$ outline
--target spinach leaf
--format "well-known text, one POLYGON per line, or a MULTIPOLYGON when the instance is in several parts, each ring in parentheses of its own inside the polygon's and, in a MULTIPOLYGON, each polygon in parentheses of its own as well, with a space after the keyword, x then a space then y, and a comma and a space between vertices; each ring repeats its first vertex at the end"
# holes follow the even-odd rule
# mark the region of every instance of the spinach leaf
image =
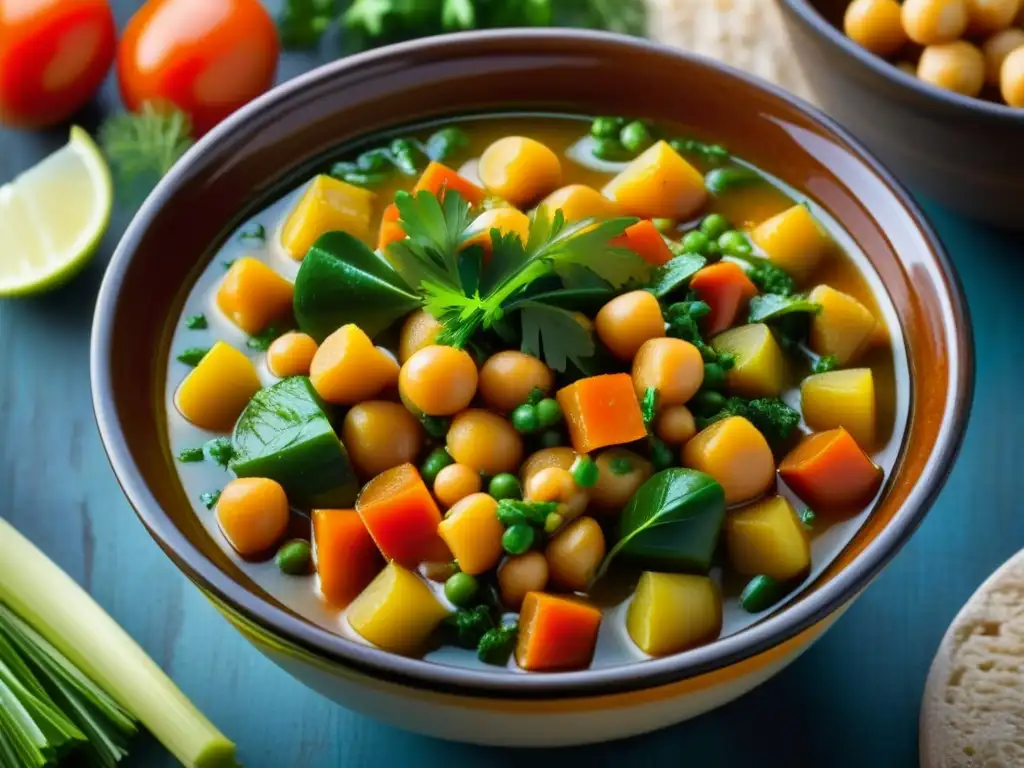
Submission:
POLYGON ((741 166, 727 166, 713 169, 705 175, 705 188, 712 194, 717 196, 729 191, 765 182, 763 177, 751 169, 741 166))
POLYGON ((321 341, 344 324, 356 323, 371 338, 419 306, 420 299, 389 264, 360 241, 346 233, 337 231, 325 234, 312 246, 302 263, 295 282, 294 313, 300 329, 321 341))
POLYGON ((777 294, 769 293, 754 297, 750 302, 749 307, 748 323, 760 323, 776 319, 789 314, 798 313, 807 313, 816 314, 821 311, 821 305, 808 299, 801 295, 785 296, 777 294))
POLYGON ((657 298, 664 298, 682 286, 698 271, 704 266, 706 261, 702 256, 687 253, 676 256, 654 271, 646 290, 651 293, 657 298))
POLYGON ((622 513, 619 528, 619 540, 604 559, 595 580, 601 576, 615 557, 623 556, 640 563, 645 569, 705 573, 709 570, 725 517, 725 497, 723 487, 710 476, 696 470, 684 468, 670 468, 655 474, 638 489, 622 513))

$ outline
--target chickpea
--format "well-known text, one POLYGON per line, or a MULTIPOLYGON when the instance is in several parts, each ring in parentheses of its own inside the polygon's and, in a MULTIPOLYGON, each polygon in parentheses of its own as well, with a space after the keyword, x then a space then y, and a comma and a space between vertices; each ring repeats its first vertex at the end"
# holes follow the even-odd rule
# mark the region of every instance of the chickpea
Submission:
POLYGON ((929 45, 952 42, 960 38, 965 32, 968 21, 968 13, 966 0, 904 0, 901 9, 901 18, 903 27, 910 39, 922 45, 929 45))
POLYGON ((588 218, 605 219, 612 218, 620 213, 617 204, 602 195, 599 191, 582 184, 573 184, 561 188, 553 192, 541 201, 540 205, 548 207, 551 216, 555 210, 561 210, 565 221, 569 223, 588 218))
POLYGON ((353 465, 361 477, 368 478, 405 463, 414 461, 422 447, 424 437, 422 427, 413 415, 401 404, 385 401, 368 401, 353 406, 345 416, 342 427, 342 439, 353 465))
POLYGON ((475 470, 492 476, 505 472, 515 472, 521 462, 523 454, 522 438, 507 420, 491 412, 477 409, 470 409, 458 414, 454 419, 447 434, 447 450, 457 463, 466 464, 475 470))
POLYGON ((1021 0, 966 0, 968 19, 967 35, 974 37, 979 37, 993 34, 1008 28, 1013 22, 1021 7, 1021 0))
POLYGON ((694 417, 688 408, 684 405, 674 405, 659 410, 655 423, 655 434, 668 445, 682 445, 695 435, 697 431, 694 417))
POLYGON ((307 334, 296 332, 290 332, 284 334, 273 341, 267 351, 267 364, 271 373, 280 378, 286 378, 291 376, 308 375, 310 371, 310 365, 318 347, 316 341, 307 334))
POLYGON ((521 606, 527 592, 544 590, 547 585, 549 574, 549 565, 543 553, 532 551, 519 556, 507 558, 498 569, 497 576, 498 584, 503 604, 510 609, 518 610, 521 606))
POLYGON ((560 504, 559 513, 565 521, 574 519, 585 511, 589 502, 589 494, 584 490, 577 487, 570 472, 560 467, 547 467, 539 470, 532 474, 524 487, 524 498, 533 501, 554 501, 560 504))
POLYGON ((692 344, 684 340, 672 338, 659 338, 649 340, 642 345, 633 360, 632 373, 634 387, 638 398, 642 399, 647 389, 653 387, 657 392, 659 406, 679 405, 689 401, 702 385, 704 377, 704 361, 698 349, 692 344))
POLYGON ((571 591, 582 591, 586 590, 592 577, 605 555, 606 547, 604 536, 600 526, 592 517, 581 517, 568 525, 550 541, 545 550, 551 582, 556 586, 571 591))
POLYGON ((880 56, 887 57, 897 53, 909 40, 901 22, 901 8, 897 0, 853 0, 847 8, 844 18, 844 31, 852 40, 868 50, 880 56))
POLYGON ((985 78, 986 84, 999 86, 1000 82, 1002 66, 1008 55, 1018 48, 1024 46, 1024 30, 1012 28, 997 33, 989 38, 982 46, 982 51, 985 58, 986 71, 985 78))
POLYGON ((922 80, 938 87, 969 96, 977 96, 983 87, 985 76, 985 60, 980 50, 970 43, 961 40, 955 42, 937 45, 930 45, 923 51, 918 66, 918 77, 922 80))
POLYGON ((429 313, 421 309, 410 314, 406 319, 401 330, 399 348, 399 362, 403 364, 418 351, 426 347, 434 344, 438 335, 442 329, 442 325, 429 313))
POLYGON ((656 298, 647 291, 637 290, 616 297, 602 307, 595 318, 595 326, 599 338, 615 357, 625 361, 631 360, 645 342, 665 335, 665 325, 660 306, 656 298))
POLYGON ((289 504, 284 490, 280 484, 273 480, 264 478, 238 478, 231 481, 224 487, 216 507, 216 516, 221 529, 231 545, 241 556, 250 557, 265 553, 284 536, 289 522, 289 504))
POLYGON ((462 499, 473 494, 480 492, 482 485, 482 479, 479 473, 467 465, 455 463, 445 467, 438 473, 433 486, 434 494, 439 502, 446 508, 452 507, 462 499))
POLYGON ((1003 98, 1010 107, 1024 108, 1024 48, 1018 48, 1007 56, 1003 63, 1001 71, 1000 87, 1003 98))
POLYGON ((487 360, 480 369, 479 378, 479 391, 487 406, 497 411, 508 412, 525 403, 533 390, 539 389, 548 395, 554 384, 553 372, 542 362, 536 358, 518 351, 509 350, 496 353, 487 360))
POLYGON ((597 484, 591 489, 591 506, 606 512, 617 512, 623 509, 639 488, 653 474, 653 467, 648 460, 629 450, 620 448, 611 448, 601 453, 595 461, 599 471, 597 484))
POLYGON ((453 415, 466 408, 474 397, 478 383, 478 374, 475 362, 467 352, 452 347, 432 345, 421 349, 408 358, 402 366, 399 376, 399 389, 402 400, 412 410, 435 416, 453 415))
POLYGON ((510 136, 495 141, 481 155, 479 165, 479 175, 487 191, 502 198, 517 208, 524 208, 560 185, 562 173, 558 156, 545 145, 533 139, 519 136, 510 136))
POLYGON ((576 459, 576 454, 572 448, 563 446, 561 447, 549 448, 538 451, 529 456, 520 468, 519 473, 524 489, 533 476, 541 470, 550 467, 556 467, 568 471, 576 459))

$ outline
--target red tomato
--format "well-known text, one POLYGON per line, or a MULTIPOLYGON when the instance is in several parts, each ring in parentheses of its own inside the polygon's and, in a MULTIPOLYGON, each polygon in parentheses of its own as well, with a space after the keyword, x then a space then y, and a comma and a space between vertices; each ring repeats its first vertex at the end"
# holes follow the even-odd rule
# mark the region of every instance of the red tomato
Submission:
POLYGON ((279 42, 274 21, 258 0, 148 0, 126 26, 118 52, 118 75, 122 99, 130 110, 138 110, 146 102, 170 102, 190 115, 196 134, 202 135, 231 113, 269 88, 274 79, 279 51, 279 42))
POLYGON ((20 127, 42 127, 65 120, 87 102, 100 86, 114 58, 116 39, 114 19, 107 0, 0 0, 0 122, 20 127))

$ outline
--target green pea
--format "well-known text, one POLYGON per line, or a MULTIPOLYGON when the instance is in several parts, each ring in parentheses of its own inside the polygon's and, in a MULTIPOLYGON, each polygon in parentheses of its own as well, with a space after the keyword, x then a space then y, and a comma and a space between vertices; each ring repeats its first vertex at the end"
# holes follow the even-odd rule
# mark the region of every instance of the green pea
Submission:
POLYGON ((561 422, 562 418, 562 411, 557 401, 552 398, 544 398, 537 403, 535 407, 539 428, 546 429, 553 427, 561 422))
POLYGON ((564 435, 558 430, 550 429, 545 431, 540 435, 539 442, 542 448, 554 448, 564 445, 564 435))
POLYGON ((399 138, 393 141, 391 145, 391 159, 395 166, 405 175, 416 175, 425 162, 421 162, 426 159, 419 147, 412 140, 399 138))
POLYGON ((602 116, 594 119, 591 125, 590 132, 593 137, 598 139, 613 138, 617 138, 625 123, 624 119, 619 117, 612 117, 602 116))
POLYGON ((564 518, 558 512, 552 512, 547 515, 544 522, 544 532, 550 535, 554 533, 564 523, 564 518))
POLYGON ((429 436, 440 439, 446 436, 451 423, 450 419, 446 417, 434 416, 423 414, 420 419, 422 425, 429 436))
POLYGON ((720 214, 714 213, 704 217, 699 226, 700 230, 706 234, 710 239, 717 239, 724 233, 730 229, 728 220, 720 214))
POLYGON ((674 452, 662 441, 656 438, 652 438, 650 448, 650 459, 655 471, 660 471, 676 465, 676 457, 674 452))
POLYGON ((535 529, 526 524, 514 524, 507 529, 503 535, 502 540, 502 545, 504 550, 507 554, 515 556, 523 554, 528 551, 533 545, 535 538, 535 529))
POLYGON ((371 173, 380 172, 388 168, 390 164, 390 155, 387 149, 379 148, 362 153, 357 159, 356 163, 360 171, 371 173))
POLYGON ((596 140, 592 151, 593 155, 599 159, 611 162, 617 162, 629 159, 630 156, 628 152, 616 138, 605 138, 596 140))
POLYGON ((720 249, 726 253, 737 254, 749 254, 752 248, 745 234, 735 230, 728 230, 718 237, 717 243, 720 249))
POLYGON ((641 121, 633 121, 626 125, 620 133, 619 139, 624 148, 630 152, 636 154, 641 152, 653 143, 653 138, 647 126, 641 121))
POLYGON ((705 233, 699 230, 694 230, 689 232, 682 238, 681 242, 684 252, 702 254, 706 253, 711 242, 710 237, 705 233))
POLYGON ((671 139, 669 142, 670 147, 675 151, 680 154, 692 153, 695 149, 698 143, 691 139, 678 139, 671 139))
POLYGON ((429 486, 432 486, 439 472, 444 468, 454 463, 454 459, 450 456, 444 448, 437 448, 428 455, 421 466, 420 473, 424 482, 429 486))
POLYGON ((725 396, 719 392, 707 389, 702 389, 694 395, 689 404, 692 410, 699 415, 710 416, 720 411, 726 402, 725 396))
POLYGON ((537 431, 539 427, 539 421, 536 407, 529 404, 524 404, 513 410, 510 420, 514 428, 519 432, 523 434, 531 434, 537 431))
POLYGON ((652 218, 652 222, 658 231, 664 234, 669 232, 674 229, 676 224, 675 220, 667 218, 652 218))
POLYGON ((581 488, 588 488, 593 486, 598 482, 599 470, 595 462, 585 455, 580 455, 575 460, 570 470, 576 485, 581 488))
POLYGON ((449 577, 446 581, 444 587, 445 596, 453 604, 460 607, 467 607, 473 600, 479 590, 479 584, 475 576, 462 572, 458 572, 449 577))
POLYGON ((722 365, 714 362, 704 364, 704 370, 703 387, 710 390, 720 390, 724 387, 726 379, 726 372, 722 365))
POLYGON ((490 482, 488 488, 488 494, 497 500, 508 499, 515 499, 517 500, 522 498, 522 491, 520 483, 517 477, 510 473, 502 473, 493 477, 490 482))
POLYGON ((290 575, 303 575, 309 573, 311 561, 311 547, 308 541, 296 539, 285 543, 278 551, 275 558, 275 563, 281 572, 290 575))
POLYGON ((347 183, 361 187, 372 187, 380 184, 387 180, 389 174, 383 173, 369 173, 357 171, 353 171, 345 174, 341 179, 347 183))
POLYGON ((329 172, 329 175, 340 180, 349 173, 358 172, 358 167, 356 163, 345 161, 333 163, 329 172))
POLYGON ((744 610, 751 613, 757 613, 765 610, 777 602, 784 596, 785 588, 778 581, 766 575, 759 575, 754 577, 747 583, 740 596, 740 603, 744 610))

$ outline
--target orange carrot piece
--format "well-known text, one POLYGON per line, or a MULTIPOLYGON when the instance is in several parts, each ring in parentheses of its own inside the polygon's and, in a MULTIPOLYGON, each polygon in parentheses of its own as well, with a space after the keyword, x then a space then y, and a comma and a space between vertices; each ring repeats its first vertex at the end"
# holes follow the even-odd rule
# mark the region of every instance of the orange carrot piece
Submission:
POLYGON ((664 239, 652 221, 648 220, 641 221, 625 229, 624 234, 612 240, 611 245, 632 250, 649 263, 655 266, 661 266, 671 259, 673 255, 664 239))
POLYGON ((645 437, 646 433, 641 410, 636 398, 631 376, 625 373, 594 376, 581 379, 559 390, 556 397, 563 412, 574 448, 579 453, 587 453, 606 446, 626 444, 645 437))
POLYGON ((400 218, 400 214, 396 204, 391 203, 383 211, 380 225, 378 241, 378 249, 383 251, 389 244, 399 241, 405 238, 406 234, 399 222, 400 218))
POLYGON ((752 298, 758 294, 756 286, 752 283, 741 268, 734 263, 722 261, 702 268, 691 279, 690 286, 699 300, 705 302, 712 309, 702 322, 703 329, 707 335, 715 335, 731 327, 752 298))
POLYGON ((808 435, 785 457, 779 466, 779 475, 796 494, 816 511, 824 513, 836 512, 840 513, 857 511, 870 501, 881 485, 883 472, 858 445, 852 436, 843 427, 808 435))
POLYGON ((520 615, 518 640, 515 654, 517 663, 522 669, 530 671, 548 671, 582 669, 588 666, 593 656, 602 615, 600 610, 580 600, 560 597, 540 592, 530 592, 525 596, 520 615))
POLYGON ((444 190, 449 189, 456 191, 468 202, 472 205, 477 205, 482 202, 486 194, 485 190, 446 166, 433 160, 424 171, 412 191, 413 196, 423 190, 431 192, 443 200, 444 190))
POLYGON ((315 568, 319 577, 321 593, 328 602, 340 608, 347 606, 373 579, 384 566, 384 562, 373 539, 355 510, 319 509, 312 511, 312 518, 315 568))
POLYGON ((364 486, 356 502, 356 510, 383 556, 411 570, 423 562, 443 562, 452 560, 450 552, 437 532, 437 528, 442 518, 436 503, 423 481, 416 467, 411 464, 403 464, 380 474, 364 486))

